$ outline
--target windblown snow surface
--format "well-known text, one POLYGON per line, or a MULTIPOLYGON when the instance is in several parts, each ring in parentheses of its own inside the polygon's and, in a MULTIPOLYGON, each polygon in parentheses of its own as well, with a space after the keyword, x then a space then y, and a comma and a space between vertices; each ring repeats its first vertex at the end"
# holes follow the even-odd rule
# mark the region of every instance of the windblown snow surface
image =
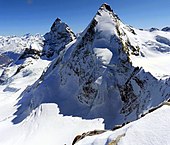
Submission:
POLYGON ((124 127, 115 131, 108 131, 104 133, 99 135, 89 136, 83 139, 76 143, 76 145, 169 145, 170 137, 169 121, 170 119, 169 115, 170 111, 170 106, 168 106, 164 105, 164 106, 152 113, 147 115, 144 117, 127 125, 124 127))
POLYGON ((108 131, 102 134, 84 138, 75 144, 78 145, 105 145, 110 143, 124 145, 157 145, 168 144, 170 141, 170 131, 169 118, 170 109, 168 105, 164 105, 152 113, 148 113, 150 109, 157 107, 161 105, 170 98, 170 32, 158 30, 153 31, 136 29, 130 26, 123 24, 116 14, 113 13, 111 9, 107 4, 103 4, 87 28, 77 37, 68 26, 59 19, 54 22, 50 32, 43 36, 39 35, 33 36, 29 34, 19 38, 15 36, 4 37, 0 36, 0 145, 71 145, 75 137, 80 134, 93 130, 113 129, 115 125, 131 122, 120 129, 113 131, 108 131), (148 114, 141 118, 146 112, 148 114))

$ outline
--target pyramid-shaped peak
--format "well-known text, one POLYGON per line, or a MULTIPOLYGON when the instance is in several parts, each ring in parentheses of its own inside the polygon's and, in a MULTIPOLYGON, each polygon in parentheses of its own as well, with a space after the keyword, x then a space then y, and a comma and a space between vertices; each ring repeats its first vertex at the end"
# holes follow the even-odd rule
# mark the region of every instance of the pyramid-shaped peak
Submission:
POLYGON ((105 3, 101 5, 100 9, 103 9, 101 10, 105 9, 111 12, 113 12, 113 11, 109 4, 105 3))
POLYGON ((58 18, 54 21, 56 22, 60 22, 61 20, 62 19, 58 18))
POLYGON ((68 27, 68 25, 63 22, 62 22, 60 18, 57 18, 54 22, 51 27, 51 31, 53 31, 57 28, 55 27, 59 27, 61 25, 65 25, 63 26, 68 27))
POLYGON ((58 46, 62 44, 62 46, 67 44, 76 39, 76 37, 74 33, 70 28, 65 22, 62 22, 60 18, 57 18, 54 22, 51 27, 51 31, 45 34, 44 36, 46 43, 50 45, 54 45, 54 44, 58 46))

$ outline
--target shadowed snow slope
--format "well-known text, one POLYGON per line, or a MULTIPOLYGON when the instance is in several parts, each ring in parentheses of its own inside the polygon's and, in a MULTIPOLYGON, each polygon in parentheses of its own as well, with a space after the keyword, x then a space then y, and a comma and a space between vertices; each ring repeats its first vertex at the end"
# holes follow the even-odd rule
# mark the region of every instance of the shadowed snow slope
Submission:
MULTIPOLYGON (((123 24, 119 18, 112 10, 109 5, 103 4, 99 9, 89 25, 76 40, 74 34, 68 26, 59 19, 54 22, 50 32, 45 35, 45 41, 41 36, 38 40, 42 43, 42 46, 38 44, 32 45, 31 49, 26 49, 16 61, 10 65, 8 63, 8 58, 1 57, 4 61, 3 71, 0 78, 1 82, 0 89, 0 116, 1 120, 0 129, 0 144, 9 145, 15 141, 17 145, 42 144, 40 145, 70 144, 75 136, 86 131, 96 129, 111 129, 116 125, 139 119, 142 115, 147 113, 151 109, 158 106, 170 98, 170 81, 169 77, 170 73, 169 65, 170 61, 170 33, 157 30, 151 32, 139 30, 127 25, 123 24), (35 51, 36 47, 41 48, 41 51, 35 51), (8 139, 10 135, 11 139, 8 139)), ((5 47, 7 45, 2 42, 1 46, 5 47)))

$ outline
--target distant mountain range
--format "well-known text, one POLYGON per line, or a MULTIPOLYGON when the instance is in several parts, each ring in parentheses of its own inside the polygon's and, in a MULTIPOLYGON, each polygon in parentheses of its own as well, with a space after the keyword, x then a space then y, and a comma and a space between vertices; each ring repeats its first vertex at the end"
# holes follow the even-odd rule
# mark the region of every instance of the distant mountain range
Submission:
POLYGON ((164 134, 169 135, 170 131, 168 122, 170 110, 169 104, 170 94, 170 27, 166 27, 161 30, 154 28, 147 30, 137 29, 122 22, 120 18, 116 15, 108 4, 103 4, 99 9, 90 23, 84 31, 78 35, 74 34, 70 27, 58 18, 54 22, 50 31, 43 36, 38 34, 34 36, 29 34, 22 37, 10 36, 6 37, 0 36, 0 139, 0 144, 5 145, 35 145, 39 144, 44 145, 69 145, 72 143, 78 145, 115 145, 119 143, 121 145, 135 145, 166 144, 170 141, 170 137, 164 137, 164 134), (78 136, 76 135, 84 133, 78 136))

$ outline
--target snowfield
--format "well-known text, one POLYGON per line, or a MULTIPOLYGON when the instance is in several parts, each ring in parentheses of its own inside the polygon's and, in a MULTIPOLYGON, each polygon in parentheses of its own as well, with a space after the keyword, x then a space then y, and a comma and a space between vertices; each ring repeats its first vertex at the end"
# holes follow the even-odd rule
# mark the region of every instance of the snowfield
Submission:
POLYGON ((170 65, 168 60, 170 56, 170 44, 169 42, 170 38, 170 34, 169 32, 155 31, 151 32, 153 33, 146 31, 142 31, 135 29, 134 29, 137 35, 136 38, 133 38, 129 37, 129 38, 133 45, 134 44, 136 43, 141 49, 141 53, 145 56, 137 57, 133 57, 135 56, 131 55, 132 62, 134 66, 140 66, 144 68, 146 72, 147 71, 150 72, 155 77, 159 79, 165 79, 169 77, 170 75, 170 70, 168 66, 170 65))
POLYGON ((76 145, 166 145, 170 144, 170 127, 169 123, 170 117, 170 106, 167 102, 170 98, 170 33, 167 27, 164 31, 156 29, 148 30, 140 30, 127 25, 123 24, 119 18, 111 9, 109 5, 103 4, 99 9, 91 22, 83 32, 76 36, 69 27, 69 26, 57 18, 53 24, 50 31, 43 36, 38 34, 34 36, 29 34, 22 37, 12 36, 0 37, 0 145, 71 145, 75 137, 89 131, 98 130, 105 130, 106 132, 98 135, 88 136, 76 142, 76 145), (127 124, 119 129, 112 131, 113 128, 122 124, 127 124))
POLYGON ((2 121, 1 125, 0 126, 0 144, 9 145, 31 145, 29 144, 35 145, 40 144, 45 145, 49 144, 54 145, 71 144, 76 134, 82 134, 84 131, 93 130, 97 128, 99 129, 103 129, 104 125, 102 124, 103 120, 102 119, 88 120, 84 120, 80 118, 76 117, 66 116, 59 114, 59 110, 57 105, 55 104, 44 104, 32 112, 32 114, 21 123, 14 125, 10 121, 2 121))
POLYGON ((170 141, 170 135, 169 122, 170 118, 169 116, 170 110, 170 106, 164 105, 164 106, 157 110, 147 115, 142 118, 127 125, 115 131, 108 131, 104 133, 99 135, 89 136, 76 143, 76 145, 117 145, 115 144, 122 145, 168 145, 170 141))

